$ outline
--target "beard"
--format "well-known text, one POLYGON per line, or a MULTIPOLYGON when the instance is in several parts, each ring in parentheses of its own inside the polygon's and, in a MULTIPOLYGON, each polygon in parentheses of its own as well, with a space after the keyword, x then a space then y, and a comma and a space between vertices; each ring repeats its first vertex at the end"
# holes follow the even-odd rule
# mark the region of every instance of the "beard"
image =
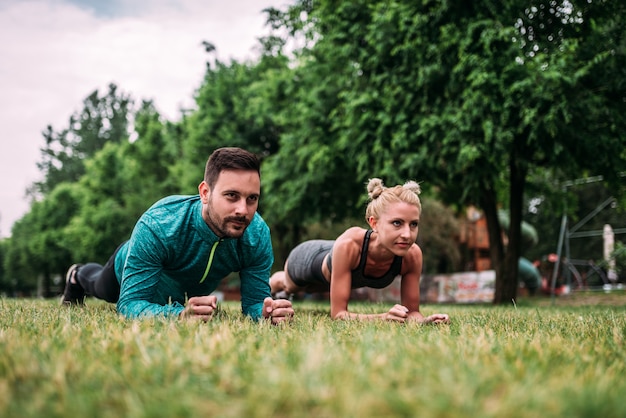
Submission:
POLYGON ((209 227, 218 237, 225 238, 238 238, 242 236, 250 222, 250 220, 244 216, 232 216, 221 218, 215 213, 217 213, 214 209, 212 196, 209 196, 207 207, 205 221, 209 227))

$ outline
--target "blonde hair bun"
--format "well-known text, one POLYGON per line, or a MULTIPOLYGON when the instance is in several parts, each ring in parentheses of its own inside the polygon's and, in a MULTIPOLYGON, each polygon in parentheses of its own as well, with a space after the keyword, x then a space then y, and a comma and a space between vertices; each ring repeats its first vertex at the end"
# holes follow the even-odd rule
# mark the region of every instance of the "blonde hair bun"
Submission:
POLYGON ((381 214, 385 211, 390 204, 398 202, 404 202, 416 206, 421 214, 421 204, 419 196, 421 189, 420 185, 414 180, 407 181, 402 185, 397 185, 390 188, 384 186, 383 181, 379 178, 372 178, 368 180, 367 189, 369 200, 367 205, 365 217, 368 223, 371 217, 379 219, 381 214))
POLYGON ((384 189, 384 185, 383 181, 379 178, 373 178, 368 180, 367 189, 368 195, 371 200, 373 200, 379 197, 383 191, 384 189))
POLYGON ((417 195, 419 195, 421 193, 421 189, 420 184, 412 180, 409 181, 407 181, 403 186, 404 188, 409 190, 417 195))

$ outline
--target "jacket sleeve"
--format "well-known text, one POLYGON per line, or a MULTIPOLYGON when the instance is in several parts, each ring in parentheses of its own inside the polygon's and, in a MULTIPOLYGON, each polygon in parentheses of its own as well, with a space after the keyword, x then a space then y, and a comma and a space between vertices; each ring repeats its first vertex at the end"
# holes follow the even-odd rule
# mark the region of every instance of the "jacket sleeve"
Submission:
POLYGON ((155 225, 147 226, 145 219, 138 222, 130 239, 127 257, 125 261, 121 282, 120 295, 117 305, 117 312, 128 318, 135 318, 157 316, 167 317, 178 316, 185 307, 178 302, 165 301, 161 304, 150 302, 158 299, 157 290, 164 259, 167 257, 167 249, 153 229, 155 225))
POLYGON ((270 273, 274 260, 269 227, 264 224, 260 231, 255 242, 247 244, 242 250, 245 264, 240 272, 242 305, 242 312, 256 321, 262 318, 262 310, 264 298, 271 297, 269 281, 270 273))

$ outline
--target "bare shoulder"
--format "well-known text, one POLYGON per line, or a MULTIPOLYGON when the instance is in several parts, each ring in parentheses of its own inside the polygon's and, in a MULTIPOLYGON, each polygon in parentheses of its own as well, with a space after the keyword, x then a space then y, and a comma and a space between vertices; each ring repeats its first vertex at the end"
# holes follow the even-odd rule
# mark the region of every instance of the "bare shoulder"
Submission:
POLYGON ((422 251, 418 244, 414 243, 411 247, 408 252, 405 258, 414 259, 419 259, 421 262, 422 256, 422 251))
POLYGON ((335 241, 333 249, 333 265, 335 265, 335 261, 340 262, 339 258, 343 259, 349 263, 352 268, 358 262, 366 230, 359 227, 351 227, 342 233, 335 241), (340 255, 340 258, 335 256, 340 255))
POLYGON ((341 234, 336 240, 336 244, 342 245, 359 244, 359 248, 362 243, 365 235, 366 229, 359 227, 350 227, 341 234))
POLYGON ((407 253, 404 257, 404 261, 402 267, 402 273, 404 274, 411 271, 421 271, 422 268, 423 256, 421 248, 417 244, 413 244, 407 253))

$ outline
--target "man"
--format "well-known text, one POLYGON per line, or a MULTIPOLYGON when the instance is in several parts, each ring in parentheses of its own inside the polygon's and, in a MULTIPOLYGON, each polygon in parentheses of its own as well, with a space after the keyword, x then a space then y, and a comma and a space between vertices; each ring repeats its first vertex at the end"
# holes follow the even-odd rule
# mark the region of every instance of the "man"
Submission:
POLYGON ((68 305, 82 305, 86 294, 117 304, 117 311, 125 317, 174 316, 208 321, 217 310, 217 296, 211 295, 222 279, 232 272, 240 272, 242 312, 254 319, 269 318, 275 324, 293 317, 292 304, 286 300, 274 300, 270 297, 269 274, 274 261, 269 228, 257 211, 260 194, 260 162, 254 154, 239 148, 221 148, 214 151, 207 161, 204 178, 198 187, 199 195, 189 196, 169 196, 157 202, 142 215, 135 226, 129 240, 120 245, 104 266, 96 263, 76 264, 68 269, 62 303, 68 305))

